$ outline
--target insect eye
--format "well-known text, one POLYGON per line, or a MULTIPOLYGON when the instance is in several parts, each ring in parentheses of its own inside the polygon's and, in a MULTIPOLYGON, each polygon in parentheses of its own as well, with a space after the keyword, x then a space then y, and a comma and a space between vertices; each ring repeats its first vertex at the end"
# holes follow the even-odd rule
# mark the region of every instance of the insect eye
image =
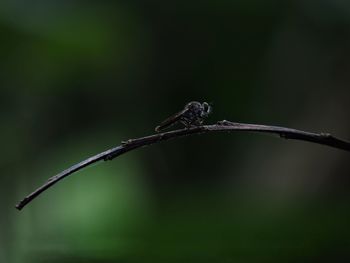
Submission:
POLYGON ((206 102, 203 103, 203 108, 206 113, 210 113, 211 112, 211 108, 209 104, 206 102))

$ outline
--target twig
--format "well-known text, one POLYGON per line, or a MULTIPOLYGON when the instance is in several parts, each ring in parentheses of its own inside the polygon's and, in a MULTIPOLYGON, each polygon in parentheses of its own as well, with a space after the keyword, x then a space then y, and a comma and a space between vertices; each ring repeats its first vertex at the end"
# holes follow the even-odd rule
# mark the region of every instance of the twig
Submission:
POLYGON ((102 160, 104 161, 111 160, 122 154, 141 147, 151 145, 159 142, 194 134, 199 134, 211 132, 226 132, 243 131, 278 134, 281 138, 300 140, 325 145, 343 150, 350 151, 350 143, 334 137, 327 133, 315 133, 282 127, 264 125, 237 123, 224 120, 212 125, 205 125, 159 133, 140 138, 127 140, 120 145, 91 157, 71 167, 52 177, 42 186, 27 196, 16 205, 16 209, 20 210, 29 203, 36 197, 59 181, 85 167, 102 160))

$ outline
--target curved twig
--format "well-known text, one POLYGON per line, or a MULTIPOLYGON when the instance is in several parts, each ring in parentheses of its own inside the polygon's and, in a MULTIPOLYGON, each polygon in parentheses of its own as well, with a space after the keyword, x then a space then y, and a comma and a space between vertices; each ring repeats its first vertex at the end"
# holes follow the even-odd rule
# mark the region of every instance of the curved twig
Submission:
POLYGON ((350 143, 334 137, 327 133, 315 133, 282 127, 275 126, 251 124, 237 123, 224 120, 212 125, 205 125, 159 133, 148 136, 135 139, 131 139, 124 142, 120 145, 91 157, 71 167, 52 177, 42 186, 27 196, 16 205, 16 209, 20 210, 29 203, 36 197, 59 181, 83 168, 99 161, 104 161, 111 160, 120 155, 135 149, 171 139, 196 134, 212 132, 227 132, 242 131, 268 133, 276 134, 283 138, 290 139, 301 140, 324 145, 348 151, 350 151, 350 143))

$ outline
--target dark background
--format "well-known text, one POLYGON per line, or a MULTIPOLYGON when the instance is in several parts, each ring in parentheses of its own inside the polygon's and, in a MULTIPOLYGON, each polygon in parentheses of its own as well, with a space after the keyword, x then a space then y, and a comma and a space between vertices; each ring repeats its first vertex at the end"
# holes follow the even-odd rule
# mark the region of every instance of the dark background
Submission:
POLYGON ((213 102, 214 111, 208 121, 226 120, 277 125, 312 131, 328 132, 345 139, 350 139, 349 109, 350 31, 350 4, 346 1, 321 0, 285 1, 229 0, 195 1, 25 1, 3 0, 0 4, 0 117, 1 172, 0 262, 297 262, 350 262, 350 206, 349 153, 318 145, 253 134, 209 134, 178 139, 139 150, 82 171, 54 186, 20 212, 13 205, 53 175, 81 160, 118 144, 122 140, 151 134, 157 124, 192 100, 213 102))

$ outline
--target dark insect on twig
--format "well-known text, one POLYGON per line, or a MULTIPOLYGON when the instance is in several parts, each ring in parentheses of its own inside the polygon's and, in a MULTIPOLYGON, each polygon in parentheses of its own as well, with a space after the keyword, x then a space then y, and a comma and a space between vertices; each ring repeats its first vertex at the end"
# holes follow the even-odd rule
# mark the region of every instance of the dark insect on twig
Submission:
POLYGON ((350 151, 350 143, 346 141, 337 138, 327 133, 316 133, 303 131, 289 128, 274 126, 242 123, 232 122, 224 120, 211 125, 201 125, 211 111, 211 108, 208 103, 189 102, 182 111, 169 118, 156 127, 156 131, 158 132, 179 122, 185 125, 185 128, 166 132, 158 133, 148 136, 134 139, 130 139, 115 147, 91 157, 81 162, 76 164, 56 175, 52 177, 43 185, 27 196, 16 205, 16 209, 20 210, 29 203, 36 197, 49 188, 61 180, 74 173, 90 165, 99 161, 104 161, 111 160, 123 154, 136 149, 163 141, 186 136, 194 134, 198 134, 214 132, 234 132, 241 131, 265 133, 276 134, 282 138, 306 141, 348 151, 350 151))
POLYGON ((196 101, 192 101, 185 105, 184 109, 181 111, 171 116, 165 120, 158 126, 155 129, 156 132, 159 132, 165 129, 170 127, 175 124, 179 122, 183 124, 184 126, 188 128, 192 126, 200 126, 212 111, 212 107, 206 102, 201 103, 196 101))

